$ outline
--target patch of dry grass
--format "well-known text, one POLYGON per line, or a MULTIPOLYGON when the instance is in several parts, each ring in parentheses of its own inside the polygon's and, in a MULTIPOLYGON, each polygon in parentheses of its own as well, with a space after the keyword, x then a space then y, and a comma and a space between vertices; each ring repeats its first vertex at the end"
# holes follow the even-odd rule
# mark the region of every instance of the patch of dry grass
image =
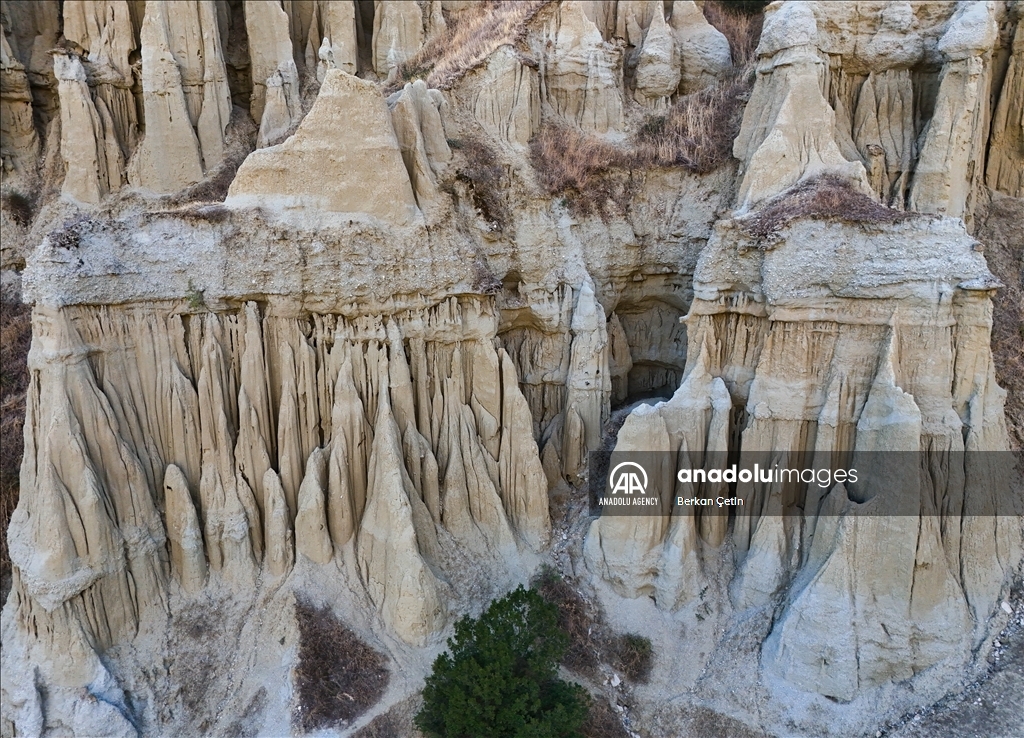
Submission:
POLYGON ((581 729, 581 733, 584 738, 629 738, 630 734, 623 725, 621 720, 615 713, 607 702, 598 698, 591 701, 586 720, 581 729))
POLYGON ((298 698, 294 718, 295 725, 305 733, 351 722, 380 700, 388 687, 389 677, 385 657, 362 641, 326 607, 319 608, 297 599, 295 605, 295 615, 299 627, 300 639, 295 678, 298 698))
POLYGON ((492 229, 502 231, 511 223, 511 214, 505 202, 507 183, 504 170, 495 151, 481 139, 474 137, 467 137, 458 141, 454 148, 461 152, 462 161, 456 173, 457 178, 466 184, 475 207, 492 229))
POLYGON ((768 3, 748 2, 731 2, 727 0, 706 0, 703 6, 704 17, 728 39, 732 52, 733 65, 738 68, 748 67, 755 59, 755 51, 760 38, 763 21, 763 7, 768 3))
POLYGON ((547 124, 531 142, 531 162, 547 195, 564 197, 574 212, 583 215, 605 211, 608 202, 613 202, 624 210, 632 194, 629 181, 615 175, 643 169, 680 167, 696 173, 709 173, 730 160, 732 153, 732 144, 742 121, 742 112, 749 88, 745 78, 738 76, 695 93, 680 97, 666 113, 649 118, 626 145, 617 145, 573 127, 547 124))
POLYGON ((605 663, 635 682, 647 682, 653 663, 653 649, 649 639, 635 634, 618 634, 607 632, 601 624, 601 614, 599 609, 591 605, 554 569, 545 566, 534 584, 542 597, 558 607, 558 627, 568 635, 569 643, 562 660, 563 666, 598 683, 604 678, 599 664, 605 663))
POLYGON ((25 401, 29 378, 26 362, 31 340, 31 307, 22 303, 0 302, 0 577, 5 576, 10 572, 11 565, 7 540, 7 529, 13 512, 17 505, 19 494, 19 477, 23 448, 23 438, 22 433, 25 415, 25 401))
POLYGON ((431 38, 415 56, 400 66, 395 79, 384 92, 388 95, 401 88, 405 82, 415 78, 424 78, 430 87, 438 89, 449 89, 468 72, 483 62, 500 46, 519 43, 525 36, 527 25, 551 0, 485 0, 462 11, 451 23, 447 31, 431 38))
POLYGON ((765 204, 754 214, 740 221, 741 227, 760 242, 769 240, 779 233, 787 224, 799 218, 835 219, 853 223, 896 223, 915 216, 915 214, 891 209, 879 203, 869 196, 858 191, 844 178, 834 175, 823 175, 799 184, 765 204))

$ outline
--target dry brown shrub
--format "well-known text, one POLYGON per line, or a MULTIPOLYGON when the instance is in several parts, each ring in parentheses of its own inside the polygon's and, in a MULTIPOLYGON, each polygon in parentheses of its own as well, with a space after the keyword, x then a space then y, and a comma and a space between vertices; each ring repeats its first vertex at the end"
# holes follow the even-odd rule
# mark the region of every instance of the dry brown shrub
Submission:
POLYGON ((706 0, 702 8, 706 19, 728 39, 731 48, 733 65, 739 68, 748 67, 755 59, 755 51, 760 38, 763 21, 763 13, 753 6, 759 5, 763 6, 768 3, 739 3, 720 0, 706 0))
POLYGON ((650 119, 638 132, 634 138, 630 167, 664 167, 681 166, 691 171, 705 173, 712 171, 730 159, 733 141, 741 125, 743 107, 749 87, 741 78, 735 77, 692 94, 680 97, 665 115, 650 119))
POLYGON ((23 438, 22 433, 25 415, 25 401, 29 378, 26 361, 31 341, 31 308, 25 304, 2 301, 0 305, 0 577, 6 576, 10 571, 11 565, 7 540, 7 530, 12 513, 17 505, 19 493, 19 475, 23 449, 23 438))
POLYGON ((432 37, 418 53, 399 67, 395 81, 388 85, 384 94, 389 94, 401 88, 405 82, 415 78, 425 78, 430 88, 449 89, 468 72, 483 62, 500 46, 519 43, 524 37, 529 23, 551 0, 484 0, 460 13, 445 32, 432 37))
POLYGON ((789 223, 798 218, 834 219, 854 223, 896 223, 916 216, 916 214, 891 209, 855 189, 849 181, 836 175, 823 175, 799 184, 765 204, 754 214, 739 221, 743 229, 762 243, 772 239, 789 223))
POLYGON ((463 162, 457 171, 457 178, 467 184, 474 206, 485 220, 495 230, 503 230, 511 223, 511 216, 503 194, 507 191, 507 184, 504 170, 495 151, 483 141, 475 137, 468 137, 460 140, 455 148, 462 152, 463 162))
POLYGON ((646 637, 635 634, 623 634, 613 638, 607 648, 612 657, 612 665, 623 672, 631 681, 644 683, 648 681, 653 664, 653 649, 651 641, 646 637))
POLYGON ((362 641, 325 606, 318 608, 297 598, 295 605, 295 613, 300 635, 299 650, 295 676, 298 699, 294 717, 295 727, 307 732, 351 722, 380 700, 387 688, 390 676, 383 656, 362 641))
POLYGON ((581 729, 581 733, 584 738, 629 738, 630 734, 623 725, 621 719, 617 716, 608 703, 601 699, 592 699, 590 705, 586 721, 581 729))
POLYGON ((558 609, 558 627, 568 635, 569 643, 561 663, 568 669, 597 681, 602 678, 599 668, 601 652, 600 634, 597 622, 598 616, 575 589, 551 567, 544 567, 536 579, 535 587, 544 599, 556 605, 558 609))
POLYGON ((531 143, 531 161, 546 194, 563 197, 575 214, 586 215, 595 212, 605 214, 610 202, 625 210, 632 195, 632 181, 624 175, 638 169, 681 167, 697 173, 711 172, 731 159, 733 141, 741 124, 743 107, 749 87, 746 78, 737 76, 695 93, 680 97, 666 113, 649 118, 627 144, 618 146, 576 128, 562 125, 545 125, 531 143))

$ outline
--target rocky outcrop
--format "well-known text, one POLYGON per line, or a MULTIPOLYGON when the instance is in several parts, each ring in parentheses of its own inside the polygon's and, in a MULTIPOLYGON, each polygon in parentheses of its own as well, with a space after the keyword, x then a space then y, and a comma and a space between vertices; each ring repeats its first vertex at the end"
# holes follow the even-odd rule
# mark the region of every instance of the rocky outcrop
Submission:
POLYGON ((512 46, 502 46, 489 58, 486 66, 473 79, 473 110, 475 118, 502 139, 510 143, 525 146, 540 128, 540 100, 538 76, 535 68, 523 62, 512 46))
POLYGON ((677 0, 673 3, 670 22, 677 44, 681 60, 682 69, 681 92, 688 95, 712 84, 729 72, 732 66, 732 58, 729 42, 724 35, 708 22, 701 11, 692 0, 677 0))
POLYGON ((98 98, 98 105, 94 103, 87 83, 85 71, 77 56, 57 54, 53 61, 61 103, 61 155, 65 162, 66 170, 62 191, 64 195, 84 203, 97 204, 104 196, 121 188, 125 168, 123 156, 116 135, 113 120, 102 98, 98 98))
POLYGON ((1024 25, 1018 19, 1010 57, 991 127, 986 174, 986 184, 991 188, 1018 198, 1024 197, 1024 118, 1024 41, 1024 25))
POLYGON ((665 19, 661 5, 655 8, 651 22, 643 39, 643 44, 639 51, 634 75, 635 93, 638 102, 654 108, 667 106, 668 98, 676 92, 680 82, 682 65, 678 54, 675 36, 665 19))
POLYGON ((0 132, 4 141, 0 150, 2 174, 5 179, 14 173, 25 175, 34 169, 39 152, 39 140, 32 119, 32 94, 24 65, 15 56, 11 49, 5 32, 0 31, 0 78, 2 85, 0 92, 0 132))
POLYGON ((862 163, 845 159, 835 140, 835 113, 822 94, 820 83, 823 61, 819 56, 817 22, 810 6, 802 3, 785 3, 767 13, 757 53, 757 78, 744 114, 743 124, 734 144, 733 154, 741 163, 742 177, 739 188, 739 207, 744 210, 787 189, 798 182, 825 173, 834 173, 867 189, 867 177, 862 163))
POLYGON ((993 278, 971 230, 974 208, 991 199, 985 234, 1009 233, 1019 186, 1019 8, 1002 3, 772 3, 751 80, 732 63, 728 43, 690 0, 479 4, 454 2, 80 2, 1 3, 4 287, 11 232, 31 246, 22 292, 35 306, 20 503, 10 528, 13 574, 2 623, 1 734, 287 734, 301 708, 296 600, 325 606, 391 663, 392 683, 376 714, 414 696, 455 621, 553 564, 604 614, 606 632, 643 632, 655 647, 650 685, 632 692, 631 725, 653 735, 686 733, 691 708, 727 713, 759 733, 864 734, 975 677, 986 665, 1021 554, 1017 482, 981 461, 1007 453, 1004 399, 991 351, 993 278), (649 479, 680 497, 736 498, 730 513, 667 505, 655 516, 586 515, 587 485, 600 485, 603 466, 638 453, 658 454, 649 479), (722 460, 864 470, 860 479, 828 484, 678 480, 676 468, 711 469, 722 460), (711 171, 678 159, 678 147, 718 143, 742 119, 734 156, 711 171), (126 175, 136 194, 112 198, 126 175))
POLYGON ((624 118, 621 84, 621 53, 613 46, 603 40, 600 31, 586 15, 579 1, 571 1, 560 5, 546 30, 548 41, 543 52, 541 72, 544 79, 545 101, 555 113, 585 129, 601 133, 620 130, 623 126, 624 118))
POLYGON ((212 2, 205 1, 182 7, 182 12, 171 13, 169 7, 162 4, 148 5, 141 31, 143 64, 142 81, 146 128, 146 135, 130 163, 128 180, 135 186, 157 193, 172 193, 198 181, 221 162, 224 152, 224 137, 231 109, 230 97, 220 41, 216 12, 212 2))
POLYGON ((374 69, 381 78, 386 78, 401 64, 409 59, 420 49, 424 41, 424 30, 422 10, 419 3, 394 3, 383 0, 374 0, 372 51, 373 65, 374 69))
POLYGON ((266 2, 248 0, 245 7, 246 28, 250 47, 252 90, 250 110, 252 116, 264 134, 261 138, 265 146, 271 132, 277 134, 288 129, 301 118, 301 106, 299 100, 299 75, 293 59, 292 41, 289 35, 289 18, 278 2, 266 2), (273 104, 272 118, 264 124, 264 114, 268 104, 273 104), (273 103, 269 99, 273 94, 273 103))
POLYGON ((418 205, 424 211, 437 196, 437 173, 453 156, 447 141, 440 111, 441 106, 446 104, 439 90, 430 91, 421 79, 406 85, 402 92, 397 93, 388 100, 392 122, 418 205))
POLYGON ((939 41, 938 49, 947 59, 941 76, 936 108, 927 129, 910 194, 910 207, 921 212, 941 213, 955 217, 968 217, 973 190, 983 175, 981 166, 971 166, 970 162, 983 151, 989 115, 984 101, 991 83, 991 52, 998 35, 994 6, 988 3, 963 5, 951 20, 948 29, 939 41))
POLYGON ((385 102, 374 85, 337 70, 329 70, 316 103, 293 136, 280 145, 254 152, 244 162, 230 188, 227 202, 238 206, 259 203, 283 208, 301 207, 334 213, 363 214, 399 224, 411 224, 418 215, 415 198, 385 102), (338 120, 348 120, 347 126, 338 128, 338 120))
MULTIPOLYGON (((1019 532, 1009 518, 989 518, 977 529, 961 512, 972 504, 991 509, 981 492, 992 488, 967 467, 948 473, 952 488, 925 475, 897 474, 880 466, 878 451, 924 453, 923 470, 942 457, 963 460, 964 438, 976 449, 1006 450, 1005 425, 987 423, 965 398, 972 396, 998 414, 1003 394, 996 385, 990 362, 965 363, 963 357, 988 353, 980 307, 996 284, 957 220, 915 220, 888 228, 893 240, 875 238, 848 225, 801 222, 790 226, 784 241, 767 252, 747 247, 741 224, 720 222, 694 277, 695 298, 689 312, 687 375, 670 401, 634 411, 621 430, 615 454, 660 448, 687 458, 694 468, 718 461, 738 438, 749 469, 754 459, 795 460, 796 448, 812 454, 817 468, 842 448, 855 447, 853 466, 863 471, 855 490, 841 483, 812 500, 767 484, 737 485, 745 504, 731 537, 738 567, 729 591, 735 608, 761 607, 789 587, 787 601, 765 645, 765 668, 799 687, 849 701, 875 686, 942 663, 962 663, 974 646, 978 626, 997 605, 992 584, 1006 575, 1001 551, 1020 547, 1019 532), (782 518, 791 505, 803 510, 803 540, 782 518), (811 244, 844 243, 854 239, 859 247, 834 251, 826 261, 811 244), (965 570, 962 557, 968 549, 988 564, 965 570), (878 506, 910 503, 911 512, 878 513, 878 506), (841 641, 827 623, 852 623, 841 641), (842 285, 847 278, 858 281, 856 297, 842 285), (717 346, 745 347, 742 352, 719 354, 717 346), (909 575, 894 583, 891 565, 909 575), (886 549, 890 540, 906 541, 899 549, 886 549), (953 333, 973 337, 964 342, 951 340, 953 333), (927 353, 930 370, 917 372, 927 353), (882 244, 899 242, 899 254, 882 244), (934 258, 940 242, 945 256, 934 258)), ((695 598, 707 582, 692 552, 719 546, 725 537, 724 518, 703 516, 683 507, 671 517, 678 541, 667 535, 664 517, 604 517, 592 524, 586 547, 588 563, 627 598, 653 591, 661 607, 673 609, 695 598)), ((710 482, 691 491, 700 498, 720 494, 710 482)))
POLYGON ((137 45, 138 26, 133 23, 132 13, 128 3, 103 0, 99 2, 87 2, 73 0, 63 5, 64 37, 84 51, 89 81, 113 120, 117 139, 126 161, 130 158, 138 142, 139 121, 132 89, 136 81, 130 58, 137 45))

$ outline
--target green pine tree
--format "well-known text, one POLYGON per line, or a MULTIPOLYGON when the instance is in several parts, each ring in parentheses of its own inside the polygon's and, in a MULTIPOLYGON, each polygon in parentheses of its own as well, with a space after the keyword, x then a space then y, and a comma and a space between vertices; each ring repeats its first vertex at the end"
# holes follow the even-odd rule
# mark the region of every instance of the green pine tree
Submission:
POLYGON ((590 699, 582 687, 557 678, 557 667, 569 641, 557 626, 557 607, 543 599, 536 591, 520 587, 507 596, 493 602, 477 620, 466 616, 456 624, 454 637, 448 640, 449 651, 436 659, 423 691, 424 705, 416 717, 416 726, 431 738, 579 738, 590 699))

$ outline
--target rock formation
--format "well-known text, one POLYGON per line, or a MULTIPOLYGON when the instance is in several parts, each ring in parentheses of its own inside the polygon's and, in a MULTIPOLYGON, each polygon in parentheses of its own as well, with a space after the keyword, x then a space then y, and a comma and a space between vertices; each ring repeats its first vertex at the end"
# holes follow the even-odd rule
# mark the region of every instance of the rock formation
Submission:
POLYGON ((329 70, 315 105, 293 136, 278 146, 256 151, 247 158, 231 186, 227 202, 237 204, 274 203, 280 207, 299 206, 335 213, 362 213, 400 224, 412 223, 417 214, 416 202, 386 105, 373 85, 339 70, 329 70), (336 120, 347 111, 359 111, 342 131, 337 128, 336 120), (316 170, 327 174, 326 180, 312 179, 307 173, 316 170))
POLYGON ((652 735, 685 733, 695 709, 767 734, 862 735, 977 678, 986 667, 1022 555, 1020 479, 1008 473, 1007 393, 1023 390, 993 357, 992 339, 1016 334, 999 302, 1008 260, 985 249, 1016 228, 1023 160, 1021 3, 771 3, 751 69, 739 68, 736 30, 690 0, 601 0, 479 6, 454 2, 133 2, 0 3, 4 285, 17 279, 34 312, 19 500, 8 531, 12 575, 2 621, 2 735, 287 734, 300 711, 301 629, 290 613, 296 600, 327 609, 389 664, 388 695, 344 729, 354 731, 415 696, 456 621, 552 565, 604 613, 606 633, 642 632, 655 646, 649 685, 631 690, 630 725, 652 735), (649 483, 678 497, 733 500, 726 510, 663 502, 654 515, 597 515, 586 499, 616 463, 646 454, 649 483), (677 469, 705 470, 734 463, 862 470, 836 483, 677 478, 677 469))

